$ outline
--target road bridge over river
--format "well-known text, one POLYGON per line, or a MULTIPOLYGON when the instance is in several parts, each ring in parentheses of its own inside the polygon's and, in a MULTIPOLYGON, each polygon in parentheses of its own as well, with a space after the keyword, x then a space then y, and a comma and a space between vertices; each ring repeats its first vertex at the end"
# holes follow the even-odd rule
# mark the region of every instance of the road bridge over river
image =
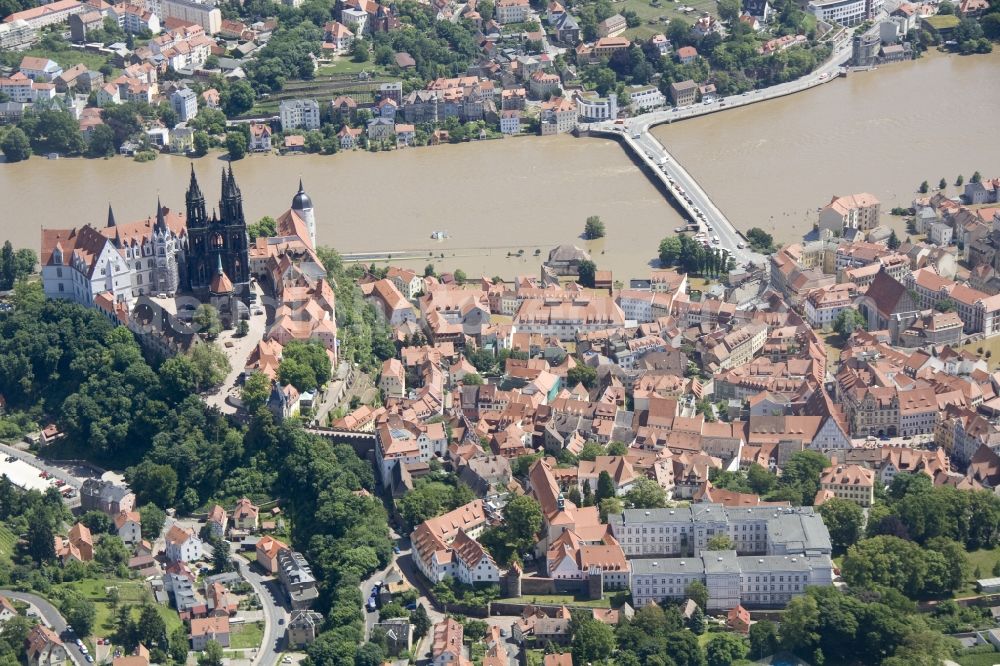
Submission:
POLYGON ((660 183, 668 194, 698 230, 706 234, 706 241, 729 252, 741 266, 751 263, 766 267, 766 257, 748 248, 745 237, 716 205, 692 175, 686 171, 650 131, 654 126, 732 109, 800 92, 829 82, 838 77, 850 55, 850 32, 836 44, 830 57, 815 71, 796 80, 762 89, 681 108, 657 110, 620 121, 608 121, 580 126, 581 132, 614 137, 644 165, 652 178, 660 183))

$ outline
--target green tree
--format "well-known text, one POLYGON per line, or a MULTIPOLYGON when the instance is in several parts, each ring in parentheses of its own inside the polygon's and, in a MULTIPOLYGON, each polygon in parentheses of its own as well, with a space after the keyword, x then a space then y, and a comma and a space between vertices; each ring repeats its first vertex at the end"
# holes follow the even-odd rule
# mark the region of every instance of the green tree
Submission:
POLYGON ((751 247, 759 252, 766 253, 770 253, 774 251, 773 242, 773 237, 762 229, 758 227, 753 227, 748 230, 745 235, 751 247))
POLYGON ((602 470, 598 476, 597 487, 595 495, 595 503, 599 504, 603 500, 614 497, 616 494, 613 479, 607 471, 602 470))
POLYGON ((178 489, 178 479, 176 471, 169 465, 163 464, 158 464, 145 460, 137 466, 129 469, 126 475, 132 489, 136 494, 137 503, 141 505, 152 503, 164 509, 172 506, 178 489))
POLYGON ((918 192, 924 194, 928 192, 929 190, 929 184, 925 179, 920 185, 918 189, 918 192))
POLYGON ((708 600, 708 591, 704 584, 695 580, 685 589, 685 596, 695 602, 699 607, 703 609, 707 608, 708 600))
POLYGON ((78 123, 70 113, 52 109, 43 109, 26 115, 21 125, 29 139, 33 153, 39 154, 56 153, 72 156, 80 155, 85 151, 86 143, 80 130, 78 123))
POLYGON ((658 256, 661 266, 667 267, 672 266, 678 261, 682 248, 680 239, 676 236, 669 236, 661 240, 658 252, 658 256))
POLYGON ((116 535, 104 534, 99 541, 95 549, 95 559, 108 571, 114 571, 119 567, 127 564, 130 554, 123 541, 116 535))
POLYGON ((97 535, 110 533, 113 523, 108 515, 100 511, 91 510, 80 517, 80 522, 86 526, 90 530, 92 534, 97 535))
POLYGON ((248 234, 251 240, 261 237, 273 237, 277 235, 277 224, 273 217, 265 216, 255 223, 248 226, 248 234))
POLYGON ((720 633, 712 637, 706 645, 707 666, 729 666, 734 663, 745 658, 748 654, 749 648, 747 641, 744 637, 731 633, 720 633))
POLYGON ((947 188, 947 182, 945 178, 941 178, 939 182, 938 188, 939 190, 943 190, 947 188))
POLYGON ((154 605, 143 604, 136 625, 136 634, 140 643, 150 648, 156 648, 165 649, 168 645, 166 624, 154 605))
POLYGON ((624 502, 629 505, 635 508, 662 508, 666 506, 666 492, 659 484, 652 480, 641 476, 633 485, 624 497, 624 502))
POLYGON ((462 269, 457 269, 452 273, 456 283, 460 285, 464 285, 467 280, 467 275, 462 269))
POLYGON ((774 622, 767 620, 759 620, 752 624, 749 631, 749 637, 750 649, 749 658, 759 660, 771 655, 778 651, 779 647, 777 628, 774 622))
POLYGON ((592 389, 596 384, 597 376, 596 369, 581 363, 568 370, 567 375, 567 384, 574 387, 581 382, 585 388, 592 389))
POLYGON ((96 607, 93 602, 74 591, 64 591, 59 607, 66 620, 74 629, 78 636, 91 636, 96 616, 96 607))
POLYGON ((705 633, 706 629, 706 620, 704 612, 700 606, 696 606, 689 621, 689 627, 691 631, 697 635, 701 635, 705 633))
POLYGON ((87 152, 88 156, 96 158, 113 156, 117 150, 114 141, 114 133, 112 129, 106 125, 102 124, 92 128, 89 138, 87 152))
POLYGON ((332 370, 332 364, 325 348, 322 343, 317 340, 301 341, 290 341, 283 349, 282 358, 278 371, 279 379, 283 385, 291 384, 301 391, 311 391, 325 384, 329 380, 332 370))
POLYGON ((573 631, 572 650, 575 663, 583 664, 602 661, 608 658, 615 648, 615 640, 613 631, 608 625, 593 618, 594 617, 588 612, 574 615, 571 622, 573 631))
POLYGON ((368 642, 358 646, 357 651, 354 657, 354 666, 380 666, 384 663, 386 655, 383 646, 372 642, 368 642))
POLYGON ((847 308, 838 313, 832 328, 846 341, 856 329, 864 329, 867 323, 864 317, 858 310, 851 308, 847 308))
POLYGON ((199 130, 194 133, 193 140, 193 147, 195 155, 199 157, 206 155, 211 145, 210 137, 206 131, 199 130))
POLYGON ((715 535, 709 539, 706 545, 706 550, 713 551, 735 550, 735 545, 730 537, 726 534, 720 534, 715 535))
POLYGON ((226 135, 226 145, 230 160, 234 161, 242 159, 246 155, 247 149, 247 140, 245 136, 242 132, 228 132, 226 135))
POLYGON ((589 288, 595 288, 596 268, 596 264, 590 260, 584 260, 579 263, 579 279, 580 285, 589 288))
POLYGON ((209 640, 206 645, 205 649, 197 659, 198 666, 222 666, 224 654, 222 647, 216 640, 209 640))
POLYGON ((140 507, 139 511, 141 520, 141 534, 144 540, 155 540, 161 533, 166 519, 166 515, 164 510, 154 504, 147 504, 140 507))
POLYGON ((40 563, 53 560, 56 554, 54 545, 55 533, 52 514, 43 507, 37 507, 28 515, 28 553, 36 562, 40 563))
POLYGON ((590 461, 595 461, 598 456, 606 455, 606 449, 599 443, 593 440, 587 440, 584 444, 577 456, 577 460, 590 461))
POLYGON ((739 17, 741 6, 739 0, 720 0, 718 4, 717 9, 720 18, 731 26, 735 24, 739 17))
POLYGON ((192 317, 192 323, 203 337, 211 340, 217 337, 222 330, 222 322, 218 310, 211 304, 203 303, 197 307, 192 317))
POLYGON ((540 505, 535 499, 526 495, 514 498, 506 505, 503 511, 508 537, 519 550, 525 550, 533 545, 536 540, 536 536, 542 525, 542 514, 540 505))
POLYGON ((607 516, 621 514, 624 508, 624 505, 621 499, 617 497, 609 497, 599 501, 599 511, 602 522, 607 522, 607 516))
POLYGON ((199 391, 220 385, 225 379, 231 368, 228 358, 221 348, 211 342, 205 342, 195 345, 189 353, 197 389, 199 391))
POLYGON ((220 103, 226 115, 231 117, 240 115, 250 110, 253 106, 255 99, 255 94, 253 89, 249 82, 245 80, 238 80, 227 85, 220 96, 220 103))
POLYGON ((864 520, 864 516, 860 506, 853 501, 837 498, 833 498, 825 502, 819 507, 819 511, 830 534, 831 541, 835 552, 842 553, 856 543, 862 536, 862 527, 864 520))
POLYGON ((351 52, 354 62, 361 63, 368 62, 369 58, 370 58, 369 47, 366 41, 362 39, 355 39, 353 43, 351 52))
POLYGON ((956 308, 955 302, 949 298, 944 298, 935 303, 935 309, 940 312, 944 313, 949 312, 954 312, 956 308))
POLYGON ((4 137, 2 142, 0 142, 0 149, 4 154, 8 163, 13 163, 25 160, 29 158, 31 154, 31 146, 28 138, 24 131, 19 127, 14 126, 4 137))
POLYGON ((241 390, 241 399, 247 412, 252 415, 256 414, 258 410, 266 404, 271 392, 271 380, 266 374, 259 372, 253 372, 245 380, 241 390))
POLYGON ((896 233, 895 229, 893 229, 887 242, 889 249, 894 250, 898 249, 901 243, 896 233))
POLYGON ((414 627, 414 637, 418 639, 422 638, 427 635, 431 627, 431 621, 425 607, 418 603, 414 611, 411 611, 410 620, 414 627))
POLYGON ((599 239, 606 235, 605 225, 599 216, 594 215, 587 218, 585 225, 584 237, 589 240, 599 239))
POLYGON ((747 472, 747 482, 753 492, 759 494, 765 494, 773 488, 777 481, 777 477, 764 467, 756 463, 752 463, 747 472))

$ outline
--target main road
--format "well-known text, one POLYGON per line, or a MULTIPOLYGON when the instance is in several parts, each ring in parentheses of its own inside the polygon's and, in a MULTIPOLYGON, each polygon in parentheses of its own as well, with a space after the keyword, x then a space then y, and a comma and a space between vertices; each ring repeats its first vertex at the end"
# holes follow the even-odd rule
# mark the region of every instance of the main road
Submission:
POLYGON ((830 57, 816 70, 798 79, 766 88, 685 107, 658 110, 617 121, 606 121, 580 126, 586 132, 620 137, 625 146, 631 149, 670 193, 672 197, 705 236, 705 241, 728 252, 740 266, 752 264, 766 268, 766 258, 748 248, 744 237, 701 187, 695 178, 682 167, 650 131, 653 126, 726 110, 796 93, 829 82, 838 76, 850 55, 850 32, 836 44, 830 57))

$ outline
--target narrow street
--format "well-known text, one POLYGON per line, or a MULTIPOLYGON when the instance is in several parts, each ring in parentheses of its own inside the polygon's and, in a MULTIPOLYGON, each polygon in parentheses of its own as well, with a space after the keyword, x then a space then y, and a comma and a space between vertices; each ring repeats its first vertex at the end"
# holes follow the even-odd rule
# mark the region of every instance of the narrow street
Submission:
POLYGON ((48 600, 33 594, 0 589, 0 595, 30 604, 41 616, 44 621, 63 641, 72 662, 79 666, 84 666, 88 663, 85 656, 75 643, 76 638, 75 634, 70 634, 67 630, 67 622, 55 607, 48 600))

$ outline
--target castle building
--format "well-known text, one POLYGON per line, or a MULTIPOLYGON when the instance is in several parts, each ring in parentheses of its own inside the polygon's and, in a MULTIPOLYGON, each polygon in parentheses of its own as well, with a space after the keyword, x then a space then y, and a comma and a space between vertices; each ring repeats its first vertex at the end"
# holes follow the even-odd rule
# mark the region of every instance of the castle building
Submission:
POLYGON ((219 213, 213 212, 211 218, 207 216, 205 201, 192 167, 191 180, 186 195, 186 225, 188 244, 186 255, 186 274, 188 285, 194 294, 205 295, 209 294, 212 283, 219 274, 219 264, 232 286, 233 293, 240 295, 248 289, 250 277, 248 232, 243 209, 241 190, 237 187, 231 165, 228 172, 224 169, 222 175, 222 186, 219 213))
POLYGON ((68 230, 42 229, 41 256, 43 286, 47 297, 68 299, 86 306, 93 306, 98 294, 107 294, 107 300, 124 305, 130 310, 138 297, 145 295, 174 295, 180 286, 180 266, 183 262, 187 241, 183 216, 164 207, 158 201, 156 214, 143 220, 123 224, 117 223, 110 205, 106 226, 99 228, 89 225, 68 230))

